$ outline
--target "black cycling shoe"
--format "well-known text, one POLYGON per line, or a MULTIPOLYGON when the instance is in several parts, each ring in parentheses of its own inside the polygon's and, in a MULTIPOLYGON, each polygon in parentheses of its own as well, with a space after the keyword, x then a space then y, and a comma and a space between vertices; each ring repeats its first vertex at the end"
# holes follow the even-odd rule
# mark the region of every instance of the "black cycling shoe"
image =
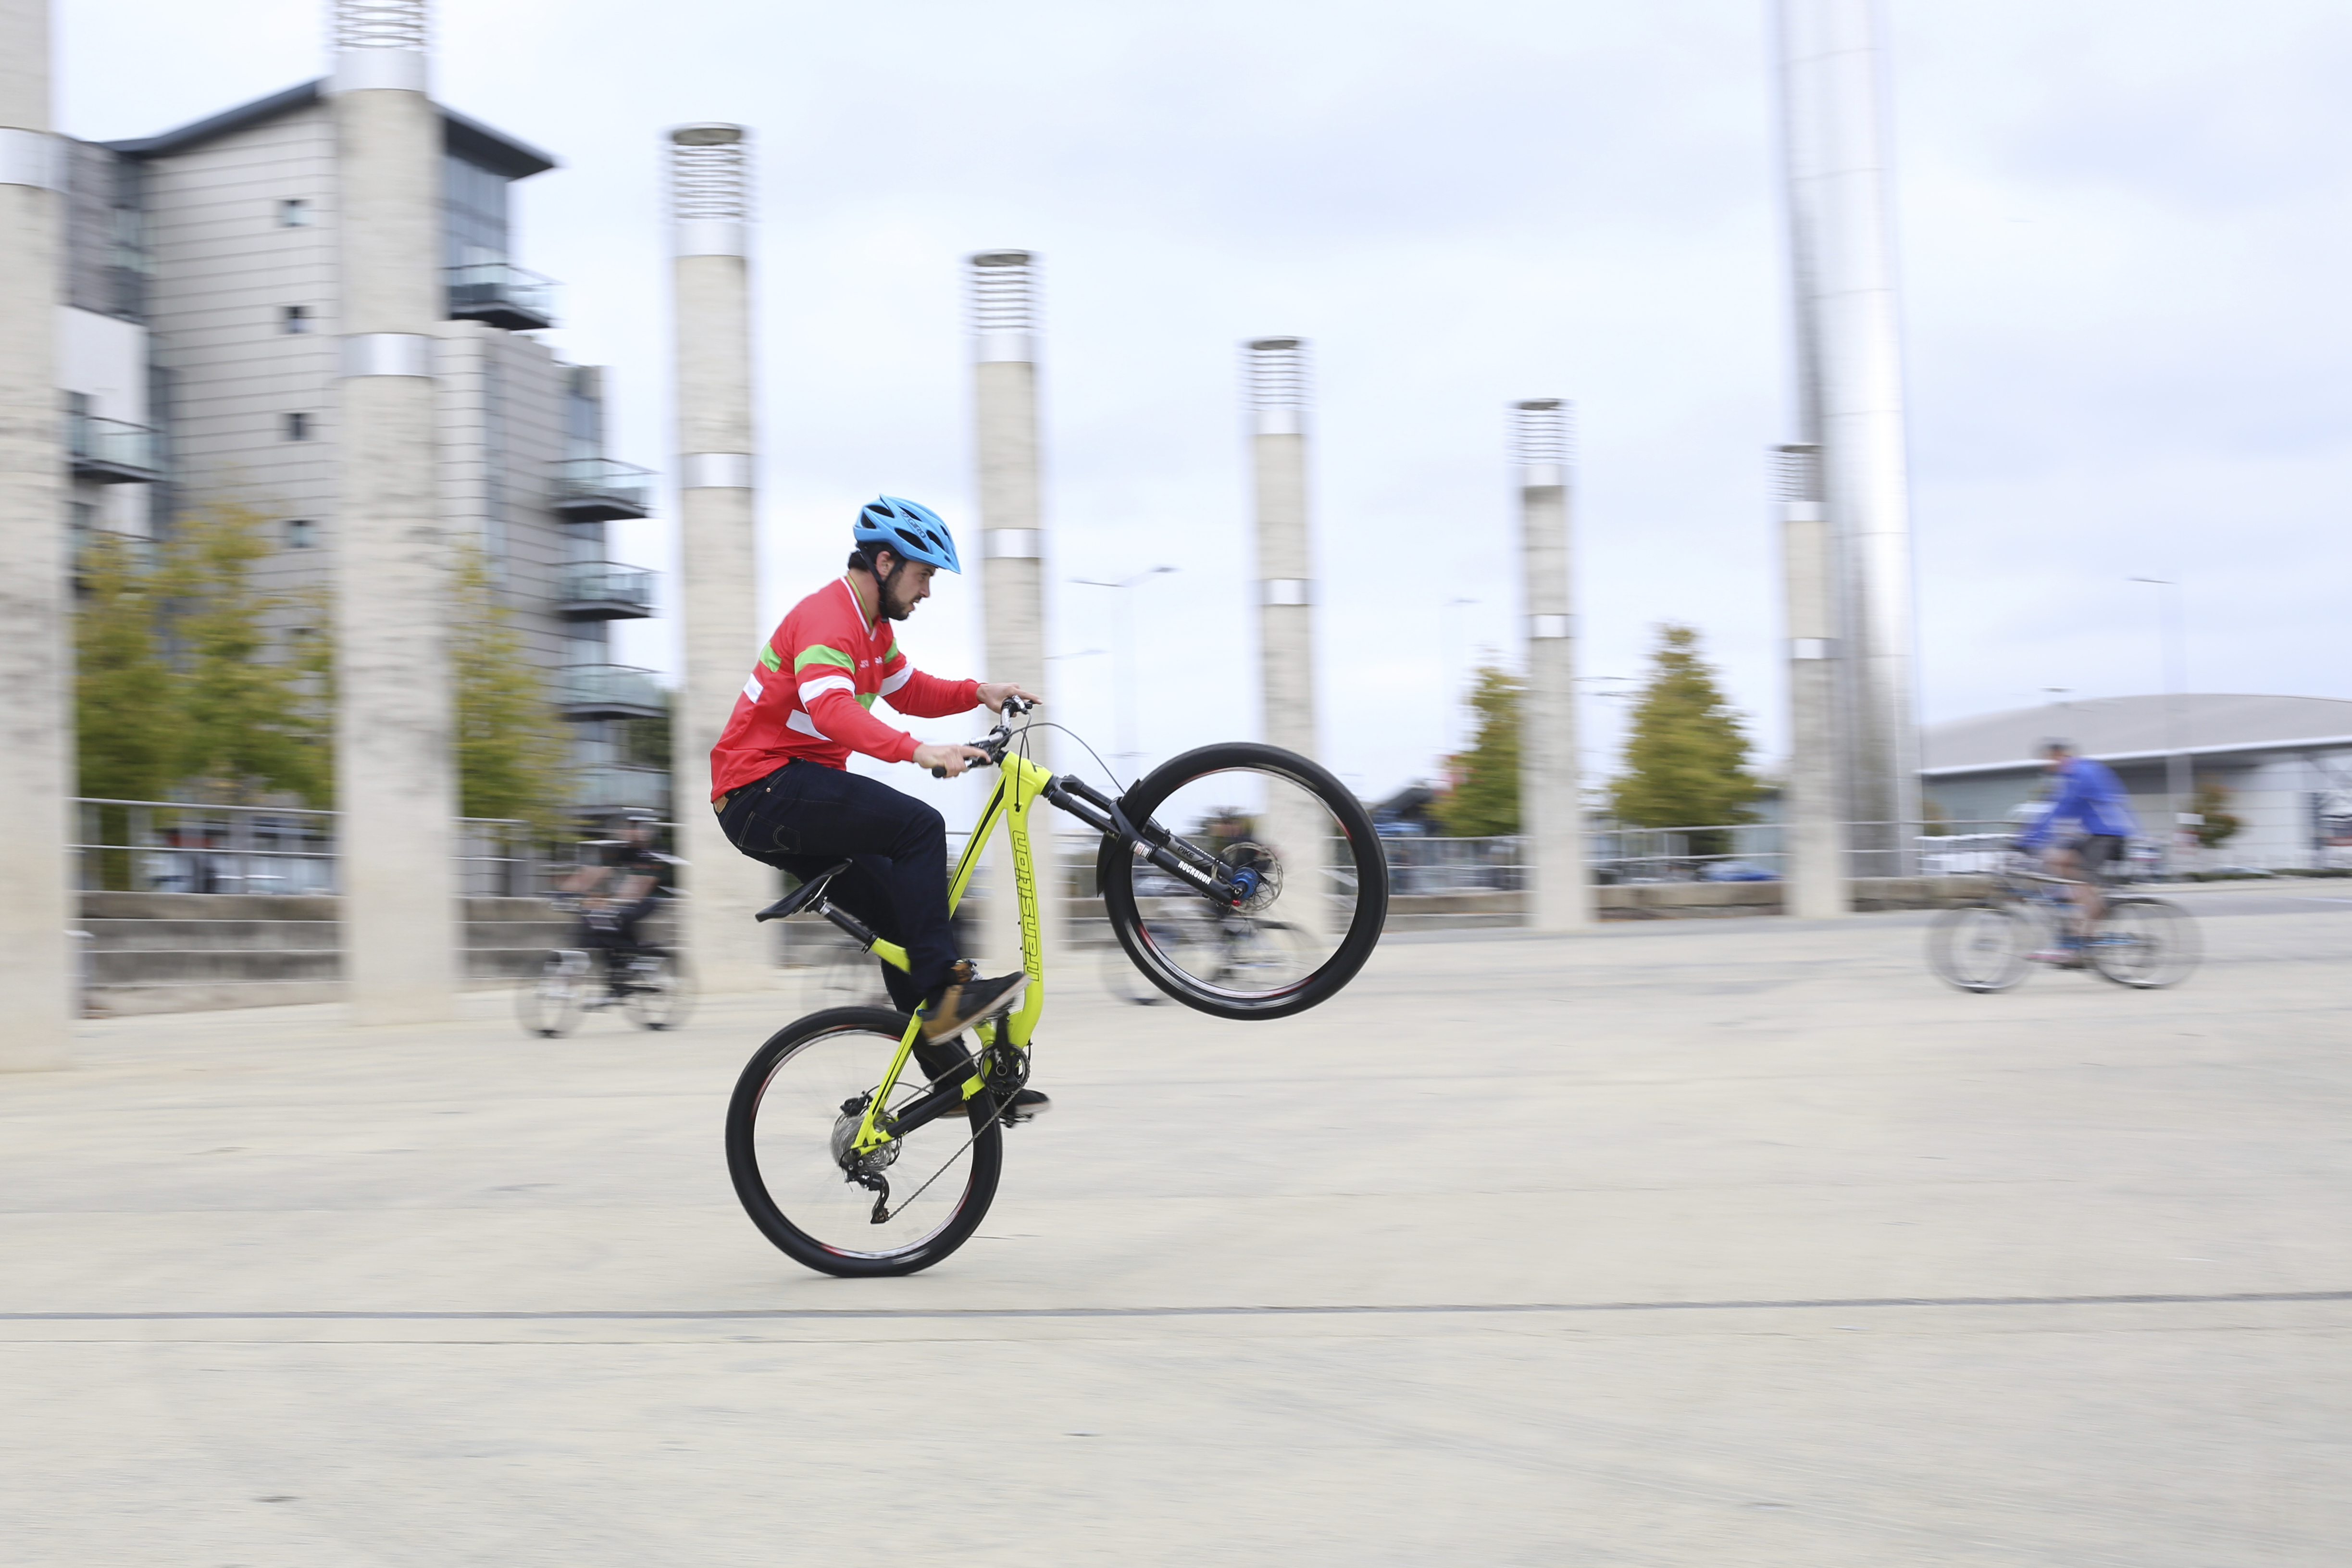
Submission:
POLYGON ((1050 1098, 1041 1091, 1024 1088, 1015 1092, 1003 1115, 1013 1124, 1026 1122, 1050 1110, 1052 1107, 1050 1098))

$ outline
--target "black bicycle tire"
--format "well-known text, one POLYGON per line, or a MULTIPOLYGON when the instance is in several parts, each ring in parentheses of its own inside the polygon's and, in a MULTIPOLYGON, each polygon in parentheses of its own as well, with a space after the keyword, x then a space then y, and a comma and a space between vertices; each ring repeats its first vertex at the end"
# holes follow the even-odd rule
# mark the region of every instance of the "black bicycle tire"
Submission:
POLYGON ((1959 978, 1945 953, 1952 932, 1957 931, 1966 917, 1987 913, 1997 914, 2009 922, 2013 932, 2022 932, 2027 920, 2014 909, 1994 901, 1979 900, 1956 905, 1939 912, 1929 927, 1927 954, 1931 971, 1949 986, 1974 994, 1990 994, 2014 988, 2025 976, 2031 966, 2021 952, 2015 953, 2007 978, 1997 984, 1971 984, 1959 978))
POLYGON ((888 1009, 850 1007, 824 1010, 797 1019, 769 1037, 748 1062, 730 1098, 726 1121, 725 1146, 730 1178, 748 1217, 771 1243, 803 1267, 842 1278, 887 1278, 912 1274, 943 1260, 968 1240, 988 1212, 1002 1176, 1003 1124, 992 1117, 982 1121, 984 1107, 979 1099, 968 1103, 966 1116, 978 1131, 970 1150, 973 1171, 961 1205, 947 1226, 903 1254, 854 1256, 825 1246, 794 1226, 774 1202, 760 1177, 754 1135, 759 1100, 776 1068, 802 1043, 845 1027, 871 1030, 882 1046, 902 1035, 907 1017, 888 1009))
POLYGON ((1265 743, 1234 742, 1200 747, 1171 759, 1129 789, 1119 803, 1131 822, 1145 819, 1176 789, 1208 773, 1246 768, 1281 773, 1316 795, 1344 829, 1359 879, 1353 921, 1325 963, 1294 986, 1246 1003, 1206 991, 1182 973, 1155 960, 1155 950, 1139 938, 1143 922, 1133 890, 1135 859, 1121 841, 1107 836, 1097 858, 1097 879, 1108 919, 1119 945, 1144 977, 1172 999, 1210 1016, 1240 1022, 1292 1016, 1328 1000, 1354 978, 1377 946, 1385 923, 1390 895, 1386 856, 1365 808, 1336 776, 1307 758, 1265 743))
POLYGON ((578 977, 572 977, 568 989, 568 1005, 562 1009, 558 1023, 552 1027, 542 1022, 543 1014, 534 1004, 551 966, 562 963, 558 952, 544 953, 538 967, 518 990, 518 1021, 530 1034, 541 1038, 561 1038, 578 1026, 583 1010, 578 977))
POLYGON ((2189 949, 2189 955, 2179 973, 2171 979, 2138 980, 2117 973, 2107 963, 2111 951, 2094 942, 2088 953, 2092 969, 2103 978, 2131 990, 2166 989, 2186 981, 2202 960, 2201 943, 2193 916, 2173 901, 2147 895, 2110 896, 2106 900, 2107 908, 2099 923, 2102 930, 2118 909, 2148 908, 2161 910, 2177 924, 2172 928, 2184 938, 2179 946, 2189 949))

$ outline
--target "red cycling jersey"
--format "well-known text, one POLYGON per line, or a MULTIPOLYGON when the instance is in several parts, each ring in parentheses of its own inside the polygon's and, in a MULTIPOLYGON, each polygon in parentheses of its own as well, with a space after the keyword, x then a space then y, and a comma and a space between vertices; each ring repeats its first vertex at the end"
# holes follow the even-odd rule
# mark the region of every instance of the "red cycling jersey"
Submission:
POLYGON ((868 711, 878 696, 900 712, 918 717, 947 717, 978 706, 978 682, 944 679, 915 670, 897 646, 890 620, 869 621, 846 577, 807 595, 785 616, 764 647, 711 754, 712 798, 727 794, 799 757, 842 769, 852 749, 889 763, 911 760, 918 743, 911 735, 891 727, 868 711))

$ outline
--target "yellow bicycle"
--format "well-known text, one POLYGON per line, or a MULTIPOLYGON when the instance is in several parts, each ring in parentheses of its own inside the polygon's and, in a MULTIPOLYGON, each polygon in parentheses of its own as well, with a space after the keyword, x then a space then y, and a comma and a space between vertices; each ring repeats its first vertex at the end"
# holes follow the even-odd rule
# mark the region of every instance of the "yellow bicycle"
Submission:
MULTIPOLYGON (((1016 698, 980 747, 1000 771, 997 784, 950 879, 950 910, 967 895, 985 847, 1001 824, 1010 836, 1027 990, 1014 1010, 950 1043, 924 1042, 915 1018, 881 1006, 829 1008, 788 1024, 757 1051, 740 1077, 727 1115, 726 1143, 730 1176, 748 1215, 774 1246, 807 1267, 845 1278, 911 1274, 949 1256, 973 1233, 995 1195, 1013 1095, 1026 1083, 1045 994, 1033 827, 1040 801, 1072 816, 1102 837, 1096 868, 1106 916, 1121 948, 1145 978, 1174 1000, 1223 1019, 1286 1017, 1328 1000, 1360 971, 1385 924, 1389 883, 1384 854, 1363 805, 1325 768, 1280 748, 1244 742, 1202 747, 1173 759, 1113 799, 1075 776, 1054 774, 1025 755, 1029 705, 1016 698), (1221 922, 1231 940, 1169 942, 1163 910, 1173 889, 1200 904, 1184 929, 1221 922), (1280 930, 1282 942, 1253 941, 1254 931, 1280 930), (1280 954, 1236 963, 1235 952, 1280 954)), ((809 913, 829 921, 884 963, 907 969, 907 954, 826 897, 847 860, 815 876, 756 917, 764 921, 809 913)))

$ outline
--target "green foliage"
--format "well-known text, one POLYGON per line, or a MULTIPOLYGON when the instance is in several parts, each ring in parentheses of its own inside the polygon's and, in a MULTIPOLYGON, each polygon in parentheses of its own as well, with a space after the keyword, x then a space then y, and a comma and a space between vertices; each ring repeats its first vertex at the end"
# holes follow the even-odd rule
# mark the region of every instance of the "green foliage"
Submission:
POLYGON ((551 839, 567 831, 570 788, 567 727, 547 699, 542 672, 530 661, 507 608, 498 601, 482 553, 469 547, 461 549, 452 579, 451 671, 455 709, 455 749, 462 816, 524 820, 551 839))
MULTIPOLYGON (((173 783, 178 733, 173 716, 178 684, 161 647, 152 575, 126 542, 112 533, 94 532, 79 561, 80 593, 75 610, 75 720, 79 795, 103 799, 152 800, 163 798, 173 783)), ((131 882, 128 807, 96 807, 95 843, 119 847, 99 853, 94 886, 126 890, 131 882)))
MULTIPOLYGON (((1712 669, 1698 654, 1698 634, 1688 626, 1663 625, 1650 676, 1633 714, 1622 773, 1611 784, 1612 807, 1622 822, 1639 827, 1680 827, 1751 821, 1750 805, 1760 787, 1748 768, 1751 748, 1739 715, 1727 703, 1712 669)), ((1693 841, 1692 853, 1719 853, 1722 847, 1693 841)))
POLYGON ((130 544, 111 533, 97 532, 80 557, 81 592, 75 613, 78 791, 86 797, 160 800, 176 780, 179 748, 178 679, 163 655, 154 577, 133 554, 130 544))
POLYGON ((2192 830, 2200 847, 2210 849, 2216 847, 2236 835, 2243 826, 2242 819, 2228 810, 2234 793, 2214 780, 2203 780, 2196 784, 2187 809, 2202 819, 2192 830))
POLYGON ((331 804, 333 793, 332 706, 328 684, 331 641, 321 628, 274 650, 268 622, 283 612, 299 611, 314 626, 325 617, 323 595, 268 595, 252 583, 252 566, 268 552, 261 513, 234 502, 218 502, 187 516, 176 531, 157 579, 169 613, 168 636, 174 653, 176 700, 167 710, 179 735, 173 776, 217 798, 234 800, 271 793, 289 793, 318 807, 331 804))
POLYGON ((1520 741, 1523 679, 1501 668, 1488 665, 1477 670, 1468 701, 1478 721, 1471 748, 1451 759, 1454 784, 1433 803, 1433 811, 1451 837, 1481 837, 1517 834, 1520 826, 1520 741))

